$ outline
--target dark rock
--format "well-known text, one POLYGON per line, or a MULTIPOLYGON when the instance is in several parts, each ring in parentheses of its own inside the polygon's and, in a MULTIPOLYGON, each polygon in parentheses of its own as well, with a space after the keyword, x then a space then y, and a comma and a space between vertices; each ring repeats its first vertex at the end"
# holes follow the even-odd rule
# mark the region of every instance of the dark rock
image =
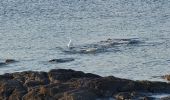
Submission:
MULTIPOLYGON (((76 71, 69 69, 53 69, 47 73, 45 72, 36 72, 32 71, 20 72, 9 74, 0 75, 0 100, 94 100, 98 98, 109 98, 114 96, 117 100, 123 100, 127 99, 134 100, 151 100, 155 98, 150 97, 151 92, 152 93, 170 93, 170 85, 169 83, 161 82, 139 81, 135 81, 124 79, 113 77, 114 76, 103 77, 93 74, 89 73, 85 73, 80 71, 76 71)), ((163 99, 162 97, 162 100, 169 100, 165 98, 163 99)))
POLYGON ((170 100, 170 96, 166 97, 163 97, 159 100, 170 100))
POLYGON ((6 59, 5 62, 0 62, 0 66, 4 66, 8 64, 18 62, 12 59, 6 59))
POLYGON ((3 74, 5 75, 0 75, 0 80, 8 80, 13 78, 13 76, 11 74, 7 73, 3 74))
POLYGON ((116 100, 152 100, 152 98, 148 97, 143 93, 131 92, 121 92, 119 93, 115 95, 114 94, 114 98, 116 98, 116 100))
POLYGON ((10 64, 8 63, 13 63, 18 62, 16 60, 12 59, 7 59, 6 58, 5 63, 10 64))
POLYGON ((3 62, 0 62, 0 66, 3 66, 7 64, 3 62))
POLYGON ((64 97, 64 92, 72 90, 73 88, 70 87, 69 84, 50 84, 48 85, 42 85, 29 91, 24 97, 25 100, 31 99, 35 99, 37 100, 36 98, 40 99, 40 100, 44 99, 42 100, 58 100, 63 97, 64 97))
POLYGON ((96 75, 87 73, 89 74, 86 74, 80 71, 76 71, 69 69, 54 69, 50 71, 48 72, 50 73, 48 73, 50 81, 55 83, 67 81, 73 78, 77 78, 88 77, 95 78, 100 76, 96 75))
POLYGON ((123 100, 128 99, 128 100, 133 98, 132 94, 128 92, 123 92, 119 93, 114 97, 118 100, 123 100))
POLYGON ((38 89, 34 89, 28 92, 28 93, 23 96, 23 100, 57 100, 52 97, 47 95, 40 94, 38 89))
POLYGON ((144 43, 142 41, 137 38, 129 38, 125 39, 127 38, 123 39, 125 38, 119 39, 110 39, 109 37, 109 39, 102 41, 96 42, 96 43, 81 45, 74 46, 74 48, 70 49, 68 49, 68 48, 64 50, 65 49, 61 49, 63 52, 71 54, 93 54, 106 52, 121 51, 122 48, 118 48, 118 46, 126 46, 124 45, 129 46, 129 45, 131 46, 135 46, 139 44, 144 43))
POLYGON ((24 84, 27 80, 28 81, 32 80, 42 82, 44 84, 48 84, 49 83, 48 74, 45 72, 35 72, 28 71, 24 72, 20 72, 14 73, 12 74, 15 80, 16 79, 22 81, 24 84))
POLYGON ((46 85, 45 84, 39 81, 31 80, 27 80, 24 85, 28 88, 29 87, 33 87, 42 85, 46 85))
POLYGON ((18 81, 14 80, 5 80, 1 81, 0 79, 0 96, 1 98, 0 99, 4 99, 3 100, 8 98, 12 98, 12 96, 14 100, 16 98, 21 99, 23 95, 27 92, 26 88, 18 81))
POLYGON ((62 97, 63 97, 63 93, 67 91, 69 91, 75 88, 70 87, 70 85, 68 84, 48 84, 50 85, 42 86, 40 88, 40 92, 39 90, 40 94, 52 96, 56 99, 58 99, 62 97))
POLYGON ((129 81, 123 79, 119 79, 114 77, 109 76, 111 77, 103 77, 99 78, 87 79, 88 78, 84 79, 80 79, 76 81, 73 81, 77 83, 73 83, 80 87, 89 88, 94 90, 99 97, 111 97, 111 96, 119 91, 119 92, 124 91, 126 91, 131 90, 129 88, 125 90, 123 89, 129 81))
POLYGON ((49 60, 49 62, 54 63, 64 63, 74 61, 74 58, 63 58, 59 59, 55 59, 49 60))
POLYGON ((78 89, 79 90, 74 90, 67 92, 65 92, 63 97, 59 99, 64 100, 96 100, 97 98, 96 94, 95 94, 89 90, 83 89, 84 90, 78 89))

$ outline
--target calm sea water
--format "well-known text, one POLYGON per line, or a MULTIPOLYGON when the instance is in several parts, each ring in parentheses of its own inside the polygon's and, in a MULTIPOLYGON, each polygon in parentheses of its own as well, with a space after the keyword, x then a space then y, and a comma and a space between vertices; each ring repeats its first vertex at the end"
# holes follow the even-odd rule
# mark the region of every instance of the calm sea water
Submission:
POLYGON ((170 74, 170 0, 0 0, 0 61, 3 62, 6 58, 18 60, 19 62, 3 66, 0 66, 0 74, 10 72, 14 72, 30 70, 47 71, 56 68, 68 68, 98 74, 103 76, 112 75, 123 78, 138 80, 162 80, 152 76, 156 76, 170 74), (105 52, 94 54, 68 54, 57 48, 66 48, 66 47, 70 37, 74 45, 83 45, 95 43, 103 40, 119 38, 137 38, 143 41, 142 45, 120 46, 119 51, 105 52), (59 58, 74 58, 75 61, 64 63, 52 64, 47 61, 51 59, 57 59, 59 58))

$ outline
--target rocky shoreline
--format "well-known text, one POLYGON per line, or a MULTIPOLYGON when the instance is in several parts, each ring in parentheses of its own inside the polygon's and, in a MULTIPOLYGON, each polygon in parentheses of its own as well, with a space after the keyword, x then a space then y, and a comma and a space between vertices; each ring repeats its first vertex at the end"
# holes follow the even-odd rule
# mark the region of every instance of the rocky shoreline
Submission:
MULTIPOLYGON (((104 100, 109 100, 108 98, 119 100, 152 100, 156 99, 154 97, 150 97, 150 94, 157 93, 170 93, 170 84, 165 82, 161 82, 141 81, 136 81, 125 79, 117 78, 113 76, 103 77, 94 74, 81 72, 82 71, 76 71, 69 69, 53 69, 48 72, 40 72, 30 71, 11 73, 7 73, 3 75, 0 75, 0 100, 104 100)), ((164 97, 166 98, 161 98, 161 100, 169 100, 169 97, 164 97)))

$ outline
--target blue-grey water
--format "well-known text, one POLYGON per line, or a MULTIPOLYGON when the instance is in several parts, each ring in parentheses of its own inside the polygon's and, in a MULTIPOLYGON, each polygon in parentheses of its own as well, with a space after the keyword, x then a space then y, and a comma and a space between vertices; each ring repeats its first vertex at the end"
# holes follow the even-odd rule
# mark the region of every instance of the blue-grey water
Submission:
POLYGON ((56 68, 68 68, 98 74, 102 76, 113 75, 118 77, 136 80, 163 80, 158 77, 152 77, 155 76, 159 76, 167 74, 170 74, 170 0, 0 0, 0 60, 2 63, 6 59, 14 59, 20 62, 18 62, 0 66, 0 74, 14 72, 30 70, 47 71, 56 68), (136 38, 142 42, 135 45, 119 45, 118 50, 111 50, 108 52, 92 53, 88 54, 76 53, 67 53, 62 51, 66 49, 70 38, 71 38, 73 45, 79 46, 96 43, 109 39, 107 38, 116 39, 127 39, 136 38), (74 58, 74 61, 63 63, 49 63, 48 61, 52 59, 58 59, 60 58, 74 58), (58 48, 64 48, 62 50, 58 48))

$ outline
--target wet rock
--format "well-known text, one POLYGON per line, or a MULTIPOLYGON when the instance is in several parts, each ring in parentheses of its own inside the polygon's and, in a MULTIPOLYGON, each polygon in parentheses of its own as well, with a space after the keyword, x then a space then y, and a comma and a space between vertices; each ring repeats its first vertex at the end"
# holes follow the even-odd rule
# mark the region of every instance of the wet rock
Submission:
POLYGON ((5 62, 6 64, 18 62, 16 60, 12 59, 6 59, 5 62))
POLYGON ((166 75, 162 77, 168 81, 170 81, 170 75, 166 75))
POLYGON ((48 84, 49 83, 48 74, 45 72, 37 72, 28 71, 24 72, 20 72, 14 73, 12 74, 14 78, 14 79, 22 81, 24 84, 27 80, 27 82, 33 80, 34 81, 38 81, 43 83, 44 84, 48 84))
POLYGON ((24 85, 28 88, 30 87, 34 87, 42 85, 46 85, 45 84, 39 81, 31 80, 27 80, 24 85))
POLYGON ((122 92, 124 93, 119 93, 114 97, 118 100, 133 99, 131 98, 133 98, 132 94, 128 92, 122 92))
POLYGON ((64 92, 72 90, 73 88, 70 87, 69 84, 49 84, 47 85, 42 85, 31 90, 24 96, 24 99, 26 100, 30 99, 29 100, 35 99, 37 100, 36 98, 40 99, 40 100, 44 99, 42 100, 59 100, 59 99, 64 97, 64 92))
POLYGON ((159 100, 170 100, 170 96, 166 97, 163 97, 159 100))
POLYGON ((64 63, 74 61, 74 58, 63 58, 59 59, 55 59, 49 60, 49 62, 54 63, 64 63))
POLYGON ((66 92, 74 89, 76 88, 70 87, 70 84, 65 83, 67 84, 58 84, 54 83, 56 84, 50 84, 45 86, 41 86, 39 90, 39 93, 45 95, 54 97, 56 99, 62 98, 64 96, 64 92, 66 92))
POLYGON ((0 66, 4 66, 8 64, 18 62, 12 59, 6 59, 5 62, 0 62, 0 66))
POLYGON ((4 99, 2 100, 9 98, 13 98, 10 100, 15 99, 21 99, 23 95, 27 92, 26 88, 18 81, 14 80, 5 80, 1 81, 0 79, 0 96, 1 98, 0 99, 4 99))
POLYGON ((90 74, 86 73, 88 74, 86 74, 80 71, 76 71, 69 69, 54 69, 50 71, 48 72, 50 73, 48 73, 50 81, 55 83, 68 81, 69 80, 73 78, 77 78, 88 77, 93 77, 91 78, 100 77, 98 75, 90 74))
MULTIPOLYGON (((94 74, 81 72, 82 71, 76 71, 69 69, 54 69, 47 72, 36 72, 32 71, 20 72, 9 74, 0 75, 0 100, 54 100, 94 100, 98 98, 109 98, 113 97, 117 99, 118 100, 123 100, 127 99, 134 100, 151 100, 154 98, 149 97, 151 93, 170 93, 170 83, 160 82, 140 81, 136 81, 118 78, 112 76, 104 77, 99 76, 94 74)), ((167 100, 169 99, 164 99, 167 100)))
POLYGON ((121 50, 117 47, 119 46, 123 46, 127 45, 125 46, 134 45, 132 46, 142 43, 142 41, 141 41, 137 38, 129 38, 125 39, 127 38, 123 39, 125 38, 119 39, 110 39, 109 37, 109 39, 102 41, 100 41, 96 43, 88 44, 84 45, 80 45, 74 46, 74 48, 63 50, 62 48, 62 51, 66 53, 77 54, 77 53, 80 54, 92 54, 97 53, 108 52, 119 51, 121 50))
POLYGON ((7 64, 3 62, 0 62, 0 66, 3 66, 7 64))
POLYGON ((121 92, 119 93, 115 95, 114 94, 114 98, 116 98, 116 100, 152 100, 153 98, 148 97, 144 94, 143 93, 131 92, 121 92))
POLYGON ((77 90, 69 91, 70 92, 65 92, 63 98, 60 98, 60 100, 96 100, 97 98, 96 94, 95 94, 89 90, 83 89, 84 90, 78 89, 77 90))
POLYGON ((128 44, 137 44, 142 43, 142 41, 136 40, 132 40, 134 39, 130 40, 128 44))
POLYGON ((52 97, 47 95, 40 94, 38 89, 34 89, 28 92, 28 93, 23 96, 23 100, 57 100, 52 97))
POLYGON ((1 81, 4 80, 8 80, 13 79, 13 76, 11 74, 7 73, 3 74, 5 75, 0 75, 0 79, 1 81))

